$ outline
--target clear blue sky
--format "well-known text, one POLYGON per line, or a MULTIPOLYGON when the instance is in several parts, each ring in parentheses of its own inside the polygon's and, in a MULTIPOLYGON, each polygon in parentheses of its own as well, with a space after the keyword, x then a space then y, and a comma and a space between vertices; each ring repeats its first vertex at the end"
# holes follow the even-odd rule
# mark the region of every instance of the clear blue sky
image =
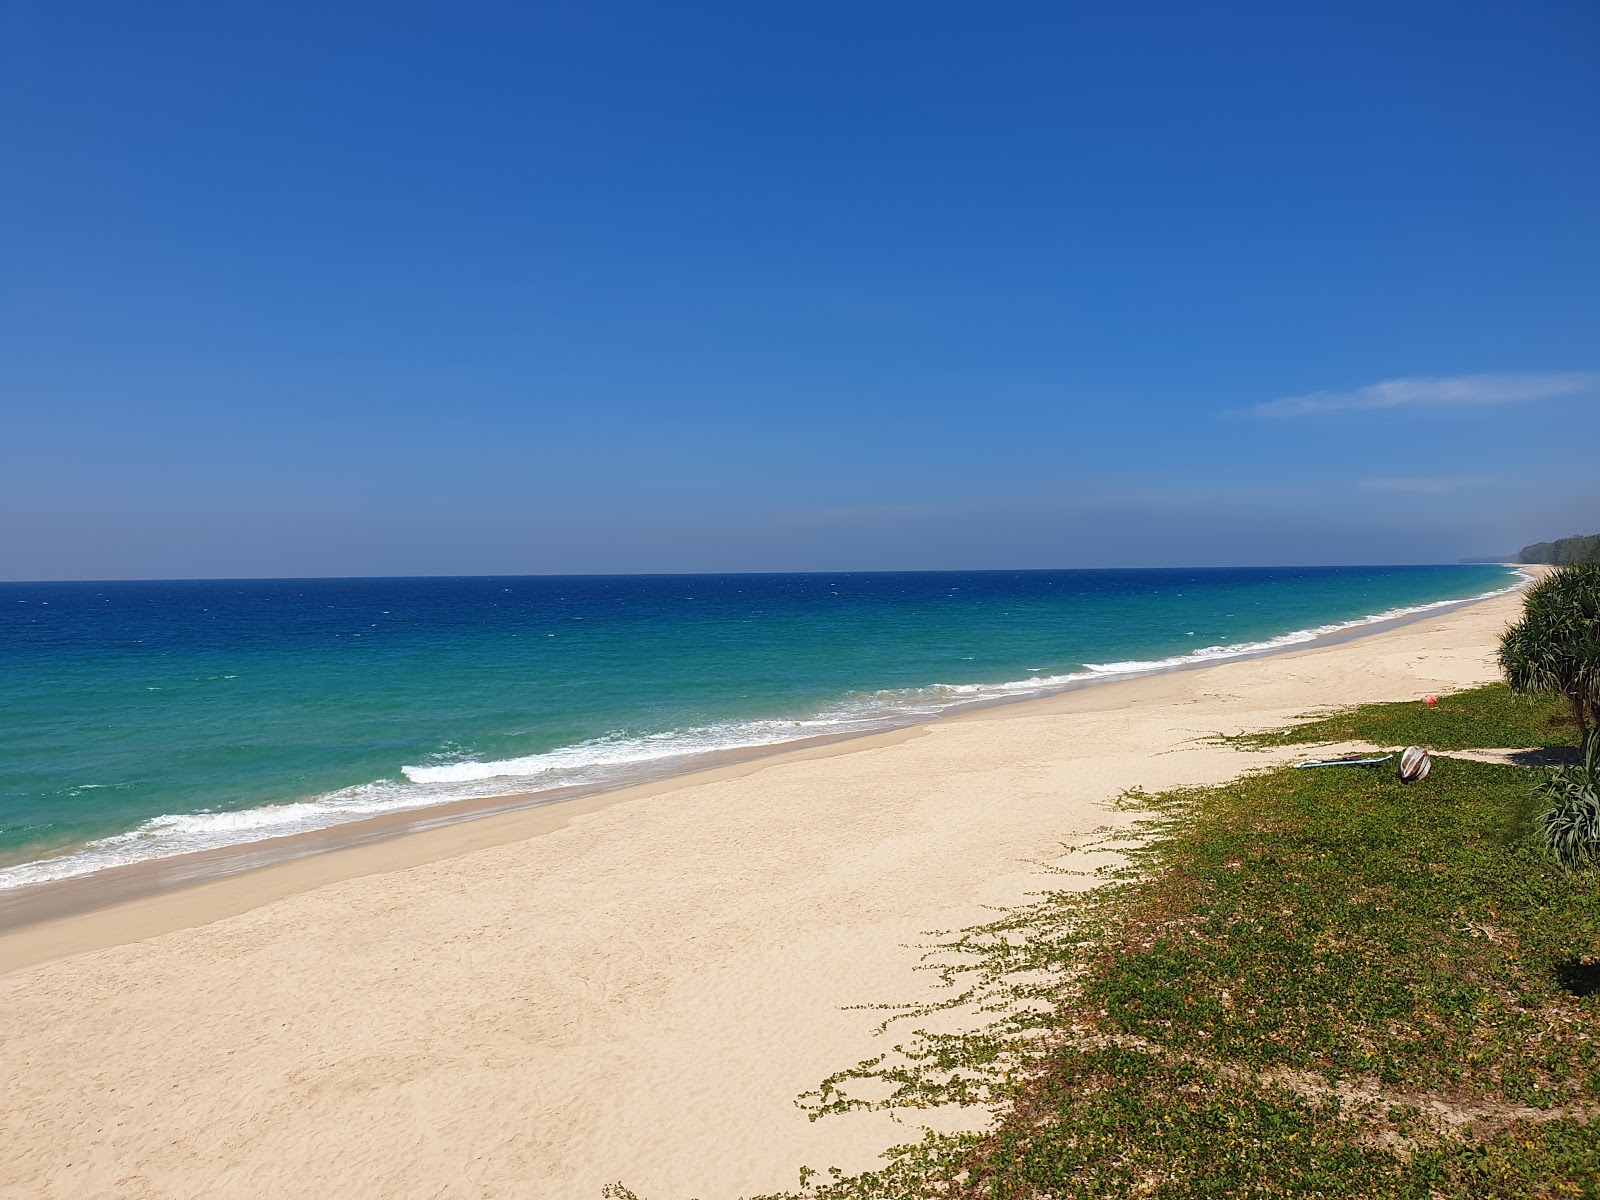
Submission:
POLYGON ((1585 3, 938 4, 275 3, 0 0, 0 578, 49 578, 1085 566, 1454 560, 1600 526, 1600 5, 1585 3))

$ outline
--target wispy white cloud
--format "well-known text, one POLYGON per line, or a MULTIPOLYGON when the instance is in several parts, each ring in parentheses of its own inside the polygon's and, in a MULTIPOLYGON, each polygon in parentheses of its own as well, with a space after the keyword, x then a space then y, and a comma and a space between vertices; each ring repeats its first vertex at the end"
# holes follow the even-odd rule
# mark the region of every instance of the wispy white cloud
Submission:
POLYGON ((1485 477, 1404 477, 1400 478, 1383 478, 1362 480, 1358 482, 1358 487, 1369 490, 1425 495, 1435 495, 1486 484, 1493 481, 1485 477))
POLYGON ((1277 419, 1335 412, 1382 410, 1406 407, 1421 407, 1439 409, 1479 407, 1530 402, 1565 396, 1600 393, 1600 373, 1590 372, 1491 374, 1448 377, 1421 377, 1386 380, 1350 392, 1320 392, 1282 398, 1252 406, 1244 414, 1260 418, 1277 419))

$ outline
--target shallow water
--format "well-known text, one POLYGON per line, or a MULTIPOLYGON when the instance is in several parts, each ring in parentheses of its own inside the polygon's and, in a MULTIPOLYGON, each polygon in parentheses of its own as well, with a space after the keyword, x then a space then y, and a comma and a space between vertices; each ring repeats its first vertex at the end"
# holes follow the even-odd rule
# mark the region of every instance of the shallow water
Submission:
POLYGON ((904 724, 963 703, 1048 692, 1074 683, 1295 642, 1343 626, 1510 587, 1516 573, 1497 566, 24 584, 0 584, 0 888, 81 874, 112 865, 327 826, 367 815, 471 797, 604 782, 689 755, 904 724))

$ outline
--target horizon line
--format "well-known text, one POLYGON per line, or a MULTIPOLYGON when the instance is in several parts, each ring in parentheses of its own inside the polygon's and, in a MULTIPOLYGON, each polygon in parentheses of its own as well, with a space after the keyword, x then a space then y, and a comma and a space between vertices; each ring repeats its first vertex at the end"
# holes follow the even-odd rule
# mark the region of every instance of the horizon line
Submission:
POLYGON ((1357 562, 1130 566, 868 569, 859 568, 744 571, 627 571, 333 575, 147 576, 104 578, 0 579, 0 587, 69 584, 330 582, 538 579, 764 577, 804 575, 897 575, 1050 573, 1080 571, 1187 571, 1416 568, 1456 566, 1503 566, 1512 568, 1530 565, 1506 557, 1424 562, 1357 562))

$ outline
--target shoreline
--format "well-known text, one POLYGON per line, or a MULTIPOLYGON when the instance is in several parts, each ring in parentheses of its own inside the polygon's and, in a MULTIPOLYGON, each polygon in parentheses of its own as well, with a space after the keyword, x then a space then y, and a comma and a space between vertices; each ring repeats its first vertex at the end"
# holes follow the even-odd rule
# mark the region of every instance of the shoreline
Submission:
MULTIPOLYGON (((593 1197, 618 1178, 643 1195, 742 1196, 792 1188, 799 1164, 859 1171, 918 1133, 883 1112, 851 1112, 812 1123, 793 1100, 832 1073, 885 1051, 878 1007, 936 996, 920 950, 931 931, 970 928, 1046 889, 1091 886, 1101 857, 1073 848, 1133 819, 1114 805, 1118 794, 1214 784, 1300 756, 1303 746, 1249 753, 1210 736, 1280 726, 1310 710, 1457 690, 1496 678, 1495 642, 1522 605, 1514 593, 1344 641, 1088 688, 566 803, 513 811, 267 868, 0 935, 1 1064, 10 1092, 0 1115, 0 1194, 55 1200, 84 1195, 337 1194, 593 1197)), ((940 1128, 982 1128, 983 1111, 941 1110, 919 1115, 940 1128)))
MULTIPOLYGON (((1394 617, 1369 616, 1301 641, 1269 642, 1209 658, 1186 658, 1141 670, 1075 677, 1043 691, 1015 696, 993 696, 955 703, 937 713, 887 722, 880 728, 843 732, 694 755, 637 769, 615 780, 455 800, 387 812, 300 832, 142 860, 69 877, 0 889, 0 976, 15 969, 7 952, 7 940, 32 928, 211 885, 315 857, 343 854, 472 822, 577 804, 570 815, 724 777, 723 772, 812 753, 841 751, 894 735, 915 736, 917 730, 986 710, 1041 703, 1091 689, 1113 688, 1137 681, 1345 644, 1520 592, 1539 576, 1522 564, 1496 564, 1521 572, 1521 581, 1501 590, 1460 600, 1434 602, 1394 617)), ((309 872, 313 878, 331 881, 354 877, 366 871, 335 868, 309 872)), ((566 820, 565 812, 551 812, 547 821, 536 822, 540 830, 559 828, 566 820)), ((259 893, 274 898, 291 892, 267 888, 259 893)), ((235 903, 225 903, 221 912, 245 911, 235 903)), ((157 922, 148 927, 164 931, 172 926, 157 922)))

